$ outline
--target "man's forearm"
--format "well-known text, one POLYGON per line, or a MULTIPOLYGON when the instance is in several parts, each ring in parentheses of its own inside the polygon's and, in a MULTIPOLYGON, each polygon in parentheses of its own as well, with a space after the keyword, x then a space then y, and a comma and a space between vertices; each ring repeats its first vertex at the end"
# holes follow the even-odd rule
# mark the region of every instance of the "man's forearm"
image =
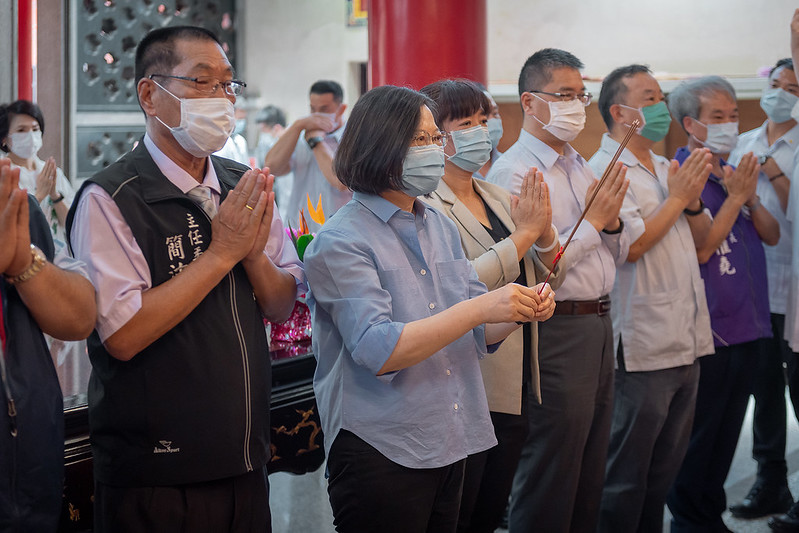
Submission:
POLYGON ((289 317, 293 308, 297 293, 296 279, 287 271, 277 266, 263 253, 257 261, 251 263, 245 262, 244 266, 255 293, 258 304, 264 317, 270 321, 279 322, 289 317))
POLYGON ((22 300, 44 333, 62 340, 80 340, 89 336, 96 322, 96 313, 95 292, 91 283, 79 274, 61 269, 48 262, 45 267, 32 278, 15 286, 22 300))
POLYGON ((334 189, 341 190, 346 190, 346 186, 340 181, 334 171, 333 164, 334 155, 328 146, 323 143, 319 143, 313 150, 314 157, 320 170, 328 182, 334 189))
POLYGON ((661 240, 670 230, 679 218, 684 208, 682 203, 678 200, 672 197, 668 197, 644 222, 645 226, 644 234, 631 244, 627 259, 628 262, 635 262, 661 240))
POLYGON ((284 132, 266 155, 262 166, 269 168, 271 173, 277 176, 285 175, 291 171, 290 160, 300 135, 303 130, 302 125, 297 122, 293 122, 284 132))
POLYGON ((212 253, 207 251, 168 281, 143 292, 141 307, 133 317, 103 343, 112 356, 123 361, 129 360, 173 328, 189 315, 234 266, 212 253))
POLYGON ((706 263, 719 247, 729 234, 741 209, 742 203, 728 197, 723 204, 713 219, 708 230, 706 237, 701 245, 697 244, 697 256, 700 264, 706 263))

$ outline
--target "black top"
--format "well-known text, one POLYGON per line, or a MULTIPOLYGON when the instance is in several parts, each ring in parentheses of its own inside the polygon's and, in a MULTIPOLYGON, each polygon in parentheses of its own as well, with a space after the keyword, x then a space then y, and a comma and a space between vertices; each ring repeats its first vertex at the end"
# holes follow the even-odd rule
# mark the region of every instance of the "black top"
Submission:
MULTIPOLYGON (((530 353, 532 333, 532 325, 529 321, 523 324, 523 381, 526 385, 532 382, 532 377, 530 353)), ((496 243, 501 241, 510 236, 510 232, 497 216, 482 199, 491 227, 484 226, 486 230, 496 243)), ((523 261, 520 261, 520 274, 514 283, 526 286, 528 285, 523 261)))

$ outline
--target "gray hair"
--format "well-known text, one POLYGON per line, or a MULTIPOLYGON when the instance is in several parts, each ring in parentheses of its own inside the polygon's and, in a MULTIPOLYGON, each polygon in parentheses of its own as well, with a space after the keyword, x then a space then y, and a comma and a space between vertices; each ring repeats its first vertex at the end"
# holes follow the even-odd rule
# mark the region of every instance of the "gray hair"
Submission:
POLYGON ((727 93, 733 101, 737 100, 734 88, 727 80, 719 76, 707 76, 685 81, 679 84, 668 96, 668 107, 672 116, 684 130, 683 120, 686 116, 697 120, 700 113, 701 97, 710 95, 717 92, 727 93))

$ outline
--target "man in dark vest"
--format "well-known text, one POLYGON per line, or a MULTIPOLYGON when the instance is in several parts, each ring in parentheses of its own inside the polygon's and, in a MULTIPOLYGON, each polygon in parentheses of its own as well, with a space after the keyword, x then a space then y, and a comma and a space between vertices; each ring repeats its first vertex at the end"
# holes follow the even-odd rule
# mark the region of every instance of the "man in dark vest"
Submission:
POLYGON ((146 135, 134 150, 88 180, 78 193, 68 220, 68 232, 75 255, 85 261, 97 290, 98 320, 88 346, 93 369, 89 387, 89 416, 95 471, 95 531, 271 531, 268 495, 270 364, 263 318, 279 322, 289 316, 304 272, 274 206, 273 175, 210 155, 222 147, 235 126, 233 104, 245 85, 235 77, 220 42, 208 30, 186 26, 155 29, 143 38, 137 47, 135 73, 139 103, 146 116, 146 135))
POLYGON ((11 170, 9 159, 0 159, 0 271, 4 274, 0 284, 0 394, 3 403, 0 409, 0 531, 56 532, 62 502, 64 453, 63 420, 63 403, 57 375, 42 332, 63 340, 80 340, 89 335, 96 319, 94 291, 86 276, 83 265, 68 256, 63 241, 54 245, 47 222, 35 199, 18 186, 19 170, 11 170))

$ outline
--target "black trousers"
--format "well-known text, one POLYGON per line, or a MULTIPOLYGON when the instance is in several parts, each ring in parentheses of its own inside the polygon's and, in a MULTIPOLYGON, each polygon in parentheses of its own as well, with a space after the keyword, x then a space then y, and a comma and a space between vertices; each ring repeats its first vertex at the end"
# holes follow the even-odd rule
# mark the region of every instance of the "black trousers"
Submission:
POLYGON ((467 457, 460 512, 457 529, 458 533, 493 533, 498 527, 508 502, 514 476, 529 427, 527 403, 530 397, 534 397, 528 390, 529 384, 525 383, 522 395, 522 411, 520 415, 492 412, 490 414, 498 444, 489 450, 467 457))
POLYGON ((753 393, 755 404, 753 424, 753 457, 758 463, 757 477, 759 482, 779 486, 787 484, 787 465, 785 459, 787 413, 785 398, 785 386, 788 385, 791 399, 795 412, 799 414, 799 372, 797 372, 797 354, 793 353, 783 337, 784 333, 785 315, 771 314, 771 324, 774 338, 762 340, 763 347, 756 372, 753 393))
POLYGON ((725 347, 717 347, 715 354, 700 358, 700 375, 694 422, 688 449, 679 472, 667 498, 667 504, 673 516, 671 532, 704 532, 727 531, 721 517, 726 507, 726 495, 723 487, 734 455, 751 390, 761 344, 759 340, 725 347))
POLYGON ((94 510, 94 533, 216 533, 224 532, 239 533, 271 532, 271 515, 269 505, 269 489, 266 469, 262 467, 252 472, 225 479, 175 486, 139 487, 115 487, 95 481, 94 510))
POLYGON ((462 488, 465 459, 444 467, 427 469, 408 468, 394 463, 353 433, 341 429, 333 442, 328 459, 328 490, 336 531, 343 533, 455 533, 462 488))

